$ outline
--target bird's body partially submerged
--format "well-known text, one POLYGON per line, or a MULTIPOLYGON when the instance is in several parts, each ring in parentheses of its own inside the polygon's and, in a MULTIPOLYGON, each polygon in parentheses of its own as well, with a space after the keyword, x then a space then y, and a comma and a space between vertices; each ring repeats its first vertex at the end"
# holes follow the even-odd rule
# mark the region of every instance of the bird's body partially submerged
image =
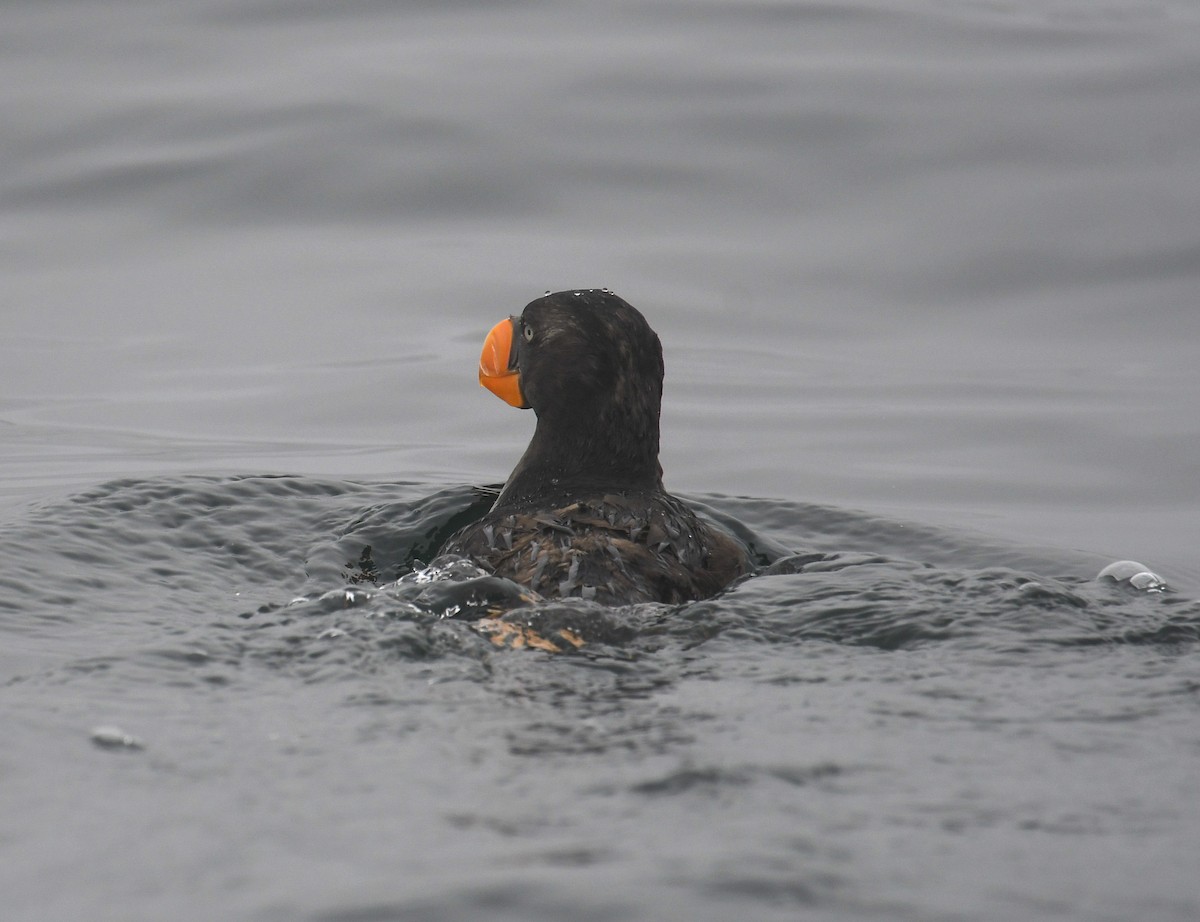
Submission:
POLYGON ((442 551, 470 557, 489 570, 533 589, 544 597, 579 596, 614 605, 644 601, 679 602, 711 596, 750 568, 745 548, 664 490, 658 458, 663 365, 659 339, 636 309, 608 291, 582 290, 547 295, 530 303, 520 317, 501 321, 487 337, 480 366, 480 382, 514 406, 533 408, 538 418, 534 436, 489 514, 450 538, 442 551))

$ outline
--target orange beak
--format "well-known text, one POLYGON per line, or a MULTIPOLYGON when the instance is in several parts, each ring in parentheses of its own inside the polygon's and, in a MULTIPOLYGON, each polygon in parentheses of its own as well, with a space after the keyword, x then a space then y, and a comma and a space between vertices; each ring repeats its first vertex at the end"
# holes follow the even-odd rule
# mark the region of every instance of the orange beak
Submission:
POLYGON ((521 392, 519 371, 516 366, 516 354, 513 344, 513 337, 515 325, 513 318, 508 318, 496 324, 489 332, 485 340, 480 358, 479 373, 480 384, 510 405, 520 408, 529 408, 521 392))

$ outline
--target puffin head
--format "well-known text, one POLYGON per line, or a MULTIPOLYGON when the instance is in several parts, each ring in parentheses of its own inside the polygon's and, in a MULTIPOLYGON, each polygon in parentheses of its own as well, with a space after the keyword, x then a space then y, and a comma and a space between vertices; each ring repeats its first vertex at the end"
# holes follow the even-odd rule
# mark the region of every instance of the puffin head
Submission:
POLYGON ((538 417, 565 421, 585 413, 609 415, 619 413, 636 418, 653 417, 656 430, 661 401, 663 364, 660 340, 638 310, 613 293, 600 289, 554 292, 529 303, 520 316, 506 318, 495 325, 487 335, 480 358, 479 383, 513 407, 533 408, 538 417))

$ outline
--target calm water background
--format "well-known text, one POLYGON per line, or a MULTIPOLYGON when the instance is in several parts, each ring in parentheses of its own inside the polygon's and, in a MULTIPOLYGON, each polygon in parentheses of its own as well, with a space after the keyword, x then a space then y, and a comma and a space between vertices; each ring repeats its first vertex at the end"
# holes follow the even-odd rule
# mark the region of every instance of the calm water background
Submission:
POLYGON ((1183 1, 541 3, 37 2, 0 10, 0 726, 0 886, 7 919, 913 918, 1195 919, 1200 913, 1200 670, 1196 657, 1200 576, 1200 7, 1183 1), (475 386, 477 347, 489 325, 547 289, 607 285, 642 309, 663 338, 667 367, 662 456, 668 484, 739 527, 768 561, 803 547, 843 554, 817 571, 757 578, 716 604, 627 613, 630 639, 567 658, 497 650, 463 624, 424 619, 382 596, 345 611, 319 595, 342 586, 344 564, 371 542, 392 576, 472 498, 463 485, 502 480, 533 426, 475 386), (1090 579, 1117 558, 1141 559, 1178 592, 1140 597, 1090 579), (141 748, 98 745, 91 731, 110 724, 138 738, 141 748))

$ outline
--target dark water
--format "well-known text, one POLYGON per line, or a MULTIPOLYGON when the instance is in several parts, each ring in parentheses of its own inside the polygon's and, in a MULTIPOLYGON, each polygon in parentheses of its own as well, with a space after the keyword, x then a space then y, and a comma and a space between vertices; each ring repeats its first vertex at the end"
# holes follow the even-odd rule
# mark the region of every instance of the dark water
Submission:
POLYGON ((1191 2, 1034 2, 493 4, 40 2, 7 3, 0 15, 0 268, 0 727, 0 883, 5 919, 1029 919, 1193 919, 1200 915, 1200 665, 1200 423, 1200 14, 1191 2), (452 586, 418 581, 419 565, 520 455, 532 423, 474 386, 477 349, 487 327, 547 288, 608 285, 640 308, 663 337, 667 366, 663 445, 668 484, 751 542, 765 571, 718 599, 676 609, 546 606, 518 616, 546 635, 567 626, 588 643, 562 655, 502 648, 467 618, 440 618, 452 586), (1094 577, 1109 562, 1130 557, 1158 571, 1174 591, 1150 593, 1094 577))
POLYGON ((719 599, 678 608, 545 605, 517 616, 547 636, 566 624, 589 640, 579 651, 557 655, 499 647, 467 621, 443 618, 400 578, 479 501, 473 490, 309 479, 192 477, 118 481, 35 508, 0 532, 4 560, 5 879, 23 918, 273 918, 364 919, 753 917, 946 918, 970 917, 1187 918, 1196 910, 1192 866, 1200 831, 1195 767, 1200 603, 1091 579, 1087 558, 1017 548, 814 505, 708 498, 779 572, 754 577, 719 599), (383 588, 351 581, 367 545, 383 588), (811 549, 790 565, 779 561, 783 546, 811 549))

